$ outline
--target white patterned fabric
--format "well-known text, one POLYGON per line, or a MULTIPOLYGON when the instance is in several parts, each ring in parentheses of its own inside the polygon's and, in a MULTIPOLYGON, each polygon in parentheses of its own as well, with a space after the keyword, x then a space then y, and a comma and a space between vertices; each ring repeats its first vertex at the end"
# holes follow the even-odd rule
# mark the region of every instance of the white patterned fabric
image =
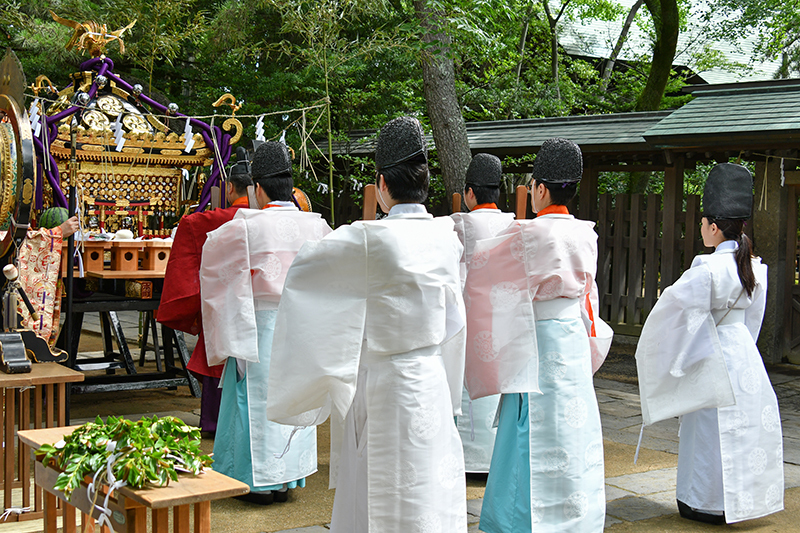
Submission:
POLYGON ((551 368, 553 361, 541 366, 535 360, 541 352, 537 344, 535 323, 538 319, 533 302, 563 299, 580 299, 580 312, 586 325, 591 355, 589 362, 593 373, 601 366, 610 348, 613 332, 609 326, 599 318, 597 290, 595 282, 597 234, 593 231, 593 223, 575 219, 572 215, 547 214, 530 221, 516 221, 497 237, 478 241, 473 250, 473 265, 468 274, 464 291, 470 302, 467 333, 466 384, 472 400, 499 393, 539 392, 540 371, 546 373, 540 378, 544 380, 559 378, 547 372, 557 372, 558 368, 551 368), (474 259, 481 256, 484 267, 474 268, 474 259), (559 244, 566 235, 569 240, 569 244, 559 244))
POLYGON ((597 237, 592 224, 567 215, 547 214, 530 221, 514 223, 498 237, 477 242, 473 257, 485 253, 485 266, 468 272, 466 288, 472 307, 468 315, 466 385, 472 399, 503 392, 496 439, 481 516, 480 530, 488 533, 525 532, 595 532, 603 529, 605 513, 602 436, 600 417, 592 383, 593 350, 597 350, 598 367, 604 358, 612 336, 610 328, 598 318, 595 282, 597 237), (607 344, 605 348, 590 339, 593 332, 607 344))
POLYGON ((673 416, 683 415, 681 421, 677 486, 677 498, 689 506, 706 511, 724 511, 728 523, 761 517, 783 509, 783 473, 781 428, 777 400, 755 343, 763 317, 766 298, 767 268, 755 257, 752 262, 757 285, 751 297, 742 291, 734 257, 735 243, 726 240, 713 254, 697 256, 689 270, 662 294, 644 326, 636 353, 644 422, 648 424, 673 416))
POLYGON ((457 263, 462 251, 450 219, 434 219, 424 212, 395 214, 379 221, 359 222, 339 228, 313 247, 303 247, 290 269, 278 313, 269 382, 268 418, 292 424, 304 413, 313 412, 318 425, 331 413, 331 487, 336 489, 331 529, 334 533, 371 532, 419 532, 466 533, 466 492, 461 444, 452 416, 460 411, 464 360, 464 310, 457 263))
POLYGON ((206 327, 205 340, 209 365, 223 364, 228 357, 254 362, 258 362, 257 332, 255 311, 261 309, 275 309, 279 301, 288 269, 301 246, 320 233, 326 234, 332 231, 319 214, 302 212, 294 207, 272 207, 264 210, 239 209, 231 221, 208 233, 203 249, 200 273, 203 321, 206 327))
POLYGON ((286 451, 293 428, 266 420, 270 359, 277 304, 281 297, 286 272, 303 243, 321 233, 326 234, 331 230, 318 214, 300 212, 296 207, 272 207, 266 210, 239 209, 233 219, 208 234, 203 250, 200 272, 200 281, 207 353, 210 365, 227 361, 223 377, 220 416, 215 444, 215 469, 248 484, 253 491, 276 490, 287 484, 292 487, 317 470, 315 427, 298 430, 286 451))
MULTIPOLYGON (((493 425, 500 397, 495 395, 471 401, 465 386, 462 395, 462 415, 457 418, 457 425, 463 445, 466 473, 488 473, 495 440, 496 429, 493 425)), ((468 213, 456 213, 450 216, 455 220, 455 229, 460 241, 464 247, 460 268, 463 288, 469 268, 479 268, 485 265, 489 254, 473 255, 475 244, 478 240, 495 237, 513 222, 514 214, 504 213, 497 209, 481 208, 468 213)), ((482 335, 478 335, 474 340, 479 357, 490 360, 499 354, 492 349, 491 333, 487 331, 482 335)))

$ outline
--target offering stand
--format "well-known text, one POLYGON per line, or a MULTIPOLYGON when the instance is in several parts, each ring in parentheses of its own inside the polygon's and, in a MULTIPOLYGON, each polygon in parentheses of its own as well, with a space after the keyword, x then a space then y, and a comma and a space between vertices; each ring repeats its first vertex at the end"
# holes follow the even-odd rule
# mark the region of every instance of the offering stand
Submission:
POLYGON ((31 485, 31 461, 29 453, 29 445, 15 437, 15 425, 20 428, 30 428, 32 422, 35 429, 63 427, 66 423, 66 389, 69 383, 78 383, 84 379, 83 374, 56 363, 39 363, 33 365, 31 373, 13 374, 0 373, 0 383, 3 388, 3 447, 0 451, 0 462, 3 466, 2 488, 4 510, 17 507, 12 499, 12 490, 21 489, 21 508, 30 508, 27 512, 8 514, 6 521, 24 521, 42 518, 44 513, 42 494, 41 490, 31 485), (33 422, 31 418, 31 395, 33 400, 33 422))
MULTIPOLYGON (((198 476, 180 475, 177 482, 171 482, 167 487, 148 487, 143 489, 119 488, 109 499, 108 508, 112 511, 110 521, 115 532, 122 533, 146 533, 148 529, 148 514, 152 514, 152 533, 167 533, 170 508, 173 516, 173 532, 178 533, 210 533, 210 501, 241 495, 249 492, 248 485, 211 470, 207 470, 198 476), (191 523, 193 514, 193 528, 191 523)), ((86 481, 68 498, 64 493, 53 488, 59 472, 51 467, 44 467, 40 461, 35 462, 36 485, 44 490, 44 533, 57 533, 56 514, 57 498, 63 502, 63 532, 77 532, 77 510, 81 511, 82 525, 99 516, 99 512, 94 509, 86 494, 86 481)), ((21 441, 34 450, 45 444, 56 443, 79 426, 72 427, 21 431, 19 435, 21 441)))

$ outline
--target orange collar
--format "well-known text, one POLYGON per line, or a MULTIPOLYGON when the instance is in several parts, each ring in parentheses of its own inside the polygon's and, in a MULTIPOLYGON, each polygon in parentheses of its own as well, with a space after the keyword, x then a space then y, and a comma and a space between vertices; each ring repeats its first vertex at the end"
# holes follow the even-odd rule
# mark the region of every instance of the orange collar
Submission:
POLYGON ((272 207, 282 207, 280 206, 282 205, 269 203, 262 208, 263 211, 272 207))
POLYGON ((494 203, 485 203, 483 204, 479 204, 475 206, 472 210, 473 211, 480 209, 498 209, 497 205, 494 203))
POLYGON ((249 202, 247 196, 242 196, 233 201, 233 202, 230 207, 238 206, 249 207, 249 202))
POLYGON ((569 212, 566 206, 562 205, 557 205, 551 204, 538 212, 536 216, 540 216, 550 214, 558 214, 569 215, 569 212))

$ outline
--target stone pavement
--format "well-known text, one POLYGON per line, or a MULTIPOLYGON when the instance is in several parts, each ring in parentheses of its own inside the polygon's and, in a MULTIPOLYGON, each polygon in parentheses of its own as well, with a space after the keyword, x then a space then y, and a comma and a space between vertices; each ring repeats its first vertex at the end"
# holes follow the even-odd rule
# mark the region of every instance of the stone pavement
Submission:
MULTIPOLYGON (((650 524, 651 519, 678 514, 675 496, 678 444, 678 420, 673 419, 645 428, 639 462, 647 461, 648 451, 669 454, 673 466, 642 472, 635 472, 606 478, 606 493, 607 507, 606 530, 655 531, 703 531, 714 526, 705 526, 676 518, 674 527, 667 523, 650 524)), ((633 449, 637 443, 642 422, 637 385, 595 378, 595 387, 600 409, 606 448, 606 473, 628 467, 616 463, 626 461, 633 465, 633 449), (614 443, 621 444, 628 453, 621 456, 609 454, 614 443)), ((787 492, 800 486, 800 413, 795 408, 782 413, 785 468, 785 488, 787 492)), ((776 368, 770 369, 770 378, 783 407, 785 403, 792 404, 800 399, 800 375, 794 376, 790 366, 787 374, 776 368)), ((482 499, 468 500, 467 513, 470 533, 477 532, 482 499)), ((327 524, 284 530, 279 533, 323 533, 328 531, 327 524)), ((786 531, 795 529, 797 522, 788 521, 785 527, 769 525, 767 531, 786 531)), ((795 515, 798 510, 792 508, 788 497, 785 511, 772 516, 795 515)))
MULTIPOLYGON (((642 423, 637 385, 624 382, 627 378, 614 376, 615 380, 594 378, 604 433, 607 508, 606 529, 611 532, 668 531, 708 531, 716 528, 684 520, 678 516, 675 495, 678 442, 678 419, 661 422, 645 429, 638 464, 634 466, 633 457, 642 423)), ((327 489, 327 427, 320 426, 320 471, 309 479, 310 486, 292 496, 287 507, 254 508, 233 500, 215 502, 212 513, 212 524, 214 532, 241 531, 271 531, 309 533, 324 533, 328 531, 333 492, 327 489), (321 510, 311 518, 310 508, 318 503, 321 510)), ((785 480, 785 511, 765 518, 744 523, 748 531, 796 531, 800 517, 800 367, 793 365, 778 365, 769 368, 769 374, 780 403, 784 442, 785 480)), ((186 395, 173 405, 157 396, 167 398, 168 392, 140 392, 147 401, 135 406, 122 405, 126 399, 119 398, 120 404, 102 403, 91 406, 83 416, 88 417, 91 413, 120 414, 133 419, 142 414, 174 414, 195 425, 198 421, 199 401, 186 395)), ((470 533, 477 532, 481 506, 482 485, 469 482, 467 514, 470 533)), ((135 358, 139 351, 135 346, 139 324, 137 311, 118 313, 135 358)), ((0 532, 38 531, 34 522, 0 525, 0 532)), ((636 374, 631 351, 622 355, 618 347, 617 359, 624 361, 629 377, 636 374)), ((99 334, 99 322, 96 315, 86 314, 84 329, 99 334)), ((204 439, 203 448, 210 452, 214 441, 204 439)), ((195 338, 186 336, 188 347, 193 348, 195 338)))

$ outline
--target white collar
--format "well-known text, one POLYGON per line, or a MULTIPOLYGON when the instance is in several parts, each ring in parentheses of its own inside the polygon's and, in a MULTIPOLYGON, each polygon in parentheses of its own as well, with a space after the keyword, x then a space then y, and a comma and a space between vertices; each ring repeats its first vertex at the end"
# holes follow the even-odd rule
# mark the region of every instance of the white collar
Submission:
POLYGON ((391 216, 405 214, 427 214, 427 211, 424 205, 416 203, 398 203, 393 206, 389 211, 388 216, 391 216))
POLYGON ((714 253, 728 253, 736 251, 739 247, 738 243, 734 240, 726 240, 719 244, 716 248, 714 253))
POLYGON ((268 205, 276 206, 281 207, 291 207, 296 209, 298 207, 291 201, 281 201, 273 200, 275 201, 270 201, 268 205))

